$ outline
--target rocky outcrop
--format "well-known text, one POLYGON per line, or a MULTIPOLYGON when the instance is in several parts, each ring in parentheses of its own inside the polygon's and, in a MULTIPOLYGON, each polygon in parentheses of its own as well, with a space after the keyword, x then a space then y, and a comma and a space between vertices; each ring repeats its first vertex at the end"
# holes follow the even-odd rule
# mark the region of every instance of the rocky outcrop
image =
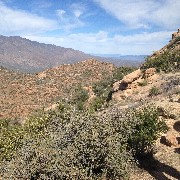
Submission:
POLYGON ((178 29, 178 31, 173 33, 172 36, 172 38, 170 42, 158 51, 154 52, 151 56, 151 58, 154 58, 160 55, 165 53, 165 52, 169 50, 169 51, 180 50, 180 29, 178 29))
POLYGON ((147 69, 144 73, 144 78, 147 78, 155 74, 156 73, 156 69, 154 68, 151 68, 147 69))
POLYGON ((145 77, 146 78, 153 76, 156 72, 156 69, 154 68, 150 68, 148 69, 144 72, 139 69, 125 76, 124 77, 122 80, 118 81, 113 84, 113 91, 116 92, 119 90, 122 91, 129 89, 131 89, 132 85, 134 88, 136 85, 132 83, 136 81, 140 82, 138 81, 143 81, 145 77))
POLYGON ((134 71, 131 73, 123 77, 125 78, 122 79, 122 83, 126 84, 130 84, 131 83, 135 80, 139 78, 142 74, 141 70, 139 69, 135 71, 134 71))
POLYGON ((180 37, 180 29, 179 27, 178 31, 173 33, 172 36, 172 40, 178 37, 180 37))

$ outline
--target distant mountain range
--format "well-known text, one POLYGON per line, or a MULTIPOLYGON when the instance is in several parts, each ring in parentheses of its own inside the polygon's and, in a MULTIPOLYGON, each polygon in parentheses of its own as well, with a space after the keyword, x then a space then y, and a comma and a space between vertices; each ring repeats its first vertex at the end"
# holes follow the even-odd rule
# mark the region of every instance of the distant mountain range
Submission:
POLYGON ((138 66, 144 62, 147 56, 148 55, 126 55, 110 54, 100 54, 97 56, 102 58, 102 61, 107 62, 109 62, 117 66, 138 66))
POLYGON ((114 54, 93 54, 91 55, 96 56, 108 58, 118 58, 124 60, 133 60, 142 61, 149 55, 128 55, 114 54))
POLYGON ((46 44, 28 40, 29 39, 22 38, 18 36, 12 36, 8 37, 0 35, 0 65, 9 69, 16 70, 23 72, 30 72, 28 73, 38 72, 64 64, 71 64, 89 59, 96 59, 101 61, 108 62, 112 63, 118 66, 138 66, 143 60, 142 56, 137 56, 133 59, 134 56, 106 57, 101 57, 93 55, 86 54, 80 51, 71 49, 72 48, 66 48, 54 45, 46 44))

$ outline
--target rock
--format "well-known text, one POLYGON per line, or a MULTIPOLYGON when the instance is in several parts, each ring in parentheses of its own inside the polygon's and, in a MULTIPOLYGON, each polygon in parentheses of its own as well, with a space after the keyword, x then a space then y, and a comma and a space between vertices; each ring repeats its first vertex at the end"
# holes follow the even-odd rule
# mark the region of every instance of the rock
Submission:
POLYGON ((178 29, 178 31, 173 33, 172 35, 172 39, 174 39, 180 36, 180 29, 178 29))
POLYGON ((175 135, 172 131, 168 131, 165 137, 166 144, 169 146, 178 146, 178 142, 175 135))
POLYGON ((125 78, 123 78, 121 83, 124 84, 129 84, 136 80, 137 79, 142 75, 142 73, 140 69, 139 69, 135 71, 134 71, 131 73, 125 76, 123 77, 125 78))
POLYGON ((158 108, 157 106, 157 110, 159 114, 159 116, 163 116, 165 118, 177 119, 177 116, 175 114, 171 113, 170 113, 164 108, 159 106, 158 108))
POLYGON ((46 73, 44 72, 42 72, 38 74, 38 78, 41 79, 46 78, 46 73))
POLYGON ((162 117, 168 118, 169 116, 169 114, 165 108, 159 106, 158 108, 157 106, 157 110, 159 114, 159 116, 164 116, 162 117))
POLYGON ((176 120, 177 118, 178 117, 174 114, 169 114, 169 118, 176 120))
POLYGON ((170 98, 169 101, 172 102, 178 102, 179 103, 180 102, 180 98, 177 97, 179 96, 174 96, 170 98))
POLYGON ((144 77, 147 78, 155 74, 156 73, 156 69, 154 68, 151 68, 147 69, 144 73, 144 77))
POLYGON ((118 81, 114 83, 113 86, 113 91, 115 92, 119 90, 119 87, 121 83, 121 81, 118 81))
POLYGON ((54 110, 60 105, 56 104, 54 104, 50 106, 49 107, 44 109, 45 112, 50 110, 54 110))

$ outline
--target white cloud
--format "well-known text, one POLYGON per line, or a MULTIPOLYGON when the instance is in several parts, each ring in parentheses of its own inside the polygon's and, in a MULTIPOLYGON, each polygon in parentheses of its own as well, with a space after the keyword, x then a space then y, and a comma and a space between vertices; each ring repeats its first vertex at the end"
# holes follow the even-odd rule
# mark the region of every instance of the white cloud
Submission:
POLYGON ((61 18, 62 19, 66 12, 66 11, 62 9, 60 9, 56 10, 56 12, 57 16, 61 18))
POLYGON ((16 10, 8 7, 2 3, 0 1, 0 34, 8 35, 14 33, 14 34, 33 33, 48 31, 60 28, 57 22, 53 20, 44 18, 39 16, 38 15, 29 13, 25 11, 20 10, 16 10))
POLYGON ((74 10, 74 15, 78 18, 84 13, 82 11, 77 9, 78 10, 74 10))
POLYGON ((116 17, 118 19, 123 23, 132 28, 150 28, 154 25, 165 28, 170 29, 175 29, 179 26, 180 20, 180 1, 178 0, 145 0, 118 0, 114 1, 110 0, 93 0, 96 2, 109 13, 116 17))
POLYGON ((86 10, 86 8, 84 4, 80 3, 74 3, 71 5, 71 9, 74 15, 78 18, 82 15, 83 15, 86 10))
POLYGON ((150 33, 144 33, 132 35, 124 36, 120 35, 116 35, 112 37, 109 37, 107 32, 101 31, 100 31, 96 33, 86 33, 70 34, 65 36, 55 37, 49 37, 43 36, 45 37, 31 36, 26 36, 26 38, 37 41, 47 43, 58 45, 63 47, 72 48, 78 50, 80 50, 87 53, 102 54, 125 54, 123 55, 132 54, 150 54, 154 51, 159 49, 165 45, 171 37, 170 38, 171 31, 165 31, 150 33))
POLYGON ((80 6, 79 4, 72 4, 70 7, 70 11, 66 11, 62 9, 57 10, 56 13, 59 18, 60 18, 60 22, 64 30, 68 31, 75 28, 80 27, 84 25, 84 23, 81 19, 80 21, 80 17, 84 14, 84 10, 85 10, 84 6, 80 6))

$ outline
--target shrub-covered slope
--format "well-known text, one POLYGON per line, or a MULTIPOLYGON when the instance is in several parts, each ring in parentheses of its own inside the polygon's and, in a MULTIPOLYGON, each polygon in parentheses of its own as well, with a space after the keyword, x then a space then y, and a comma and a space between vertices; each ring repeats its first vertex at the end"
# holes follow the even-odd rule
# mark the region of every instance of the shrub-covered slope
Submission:
POLYGON ((87 60, 77 64, 60 66, 56 68, 50 69, 34 75, 30 74, 26 74, 18 73, 2 68, 0 70, 0 77, 1 81, 0 86, 0 118, 8 118, 15 117, 20 118, 26 116, 33 111, 45 107, 45 108, 49 107, 55 103, 59 100, 63 98, 67 100, 72 100, 78 86, 90 86, 94 83, 106 78, 112 77, 115 67, 109 63, 99 62, 95 60, 87 60))

